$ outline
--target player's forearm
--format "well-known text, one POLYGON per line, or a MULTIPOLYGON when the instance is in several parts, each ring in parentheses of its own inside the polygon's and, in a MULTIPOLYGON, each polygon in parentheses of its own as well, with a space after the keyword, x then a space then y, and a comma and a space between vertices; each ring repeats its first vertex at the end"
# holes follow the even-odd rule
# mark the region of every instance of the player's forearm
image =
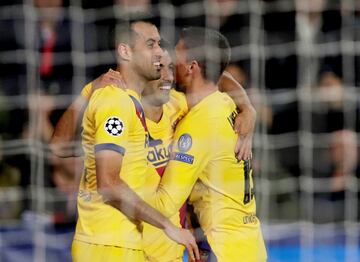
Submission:
POLYGON ((150 206, 137 195, 120 177, 121 168, 123 159, 123 155, 113 150, 102 150, 95 153, 96 168, 96 175, 98 192, 101 194, 106 202, 123 213, 130 218, 137 220, 141 220, 160 228, 164 229, 168 222, 166 217, 150 206))
MULTIPOLYGON (((170 189, 168 186, 161 183, 158 187, 158 188, 153 194, 149 201, 150 205, 167 217, 171 217, 176 214, 185 202, 190 192, 184 188, 184 190, 178 189, 180 190, 170 189), (167 192, 171 192, 171 194, 169 193, 167 192)), ((189 187, 192 188, 192 186, 189 187)))
POLYGON ((237 127, 241 130, 236 130, 241 134, 247 134, 253 131, 255 126, 256 118, 257 113, 255 109, 252 105, 243 87, 232 77, 230 73, 224 72, 218 83, 220 91, 225 92, 231 97, 239 110, 239 117, 241 120, 241 124, 237 127))
POLYGON ((255 110, 250 101, 245 90, 239 82, 237 82, 235 78, 229 73, 225 71, 221 77, 218 83, 219 89, 222 92, 226 92, 233 100, 239 109, 240 110, 249 110, 253 111, 254 112, 251 112, 256 114, 255 110))
POLYGON ((52 152, 56 155, 60 157, 68 157, 77 156, 81 155, 81 150, 79 150, 79 147, 75 140, 80 120, 81 120, 84 108, 87 106, 88 101, 83 96, 79 96, 70 106, 61 117, 56 126, 54 132, 50 141, 50 148, 52 152))
POLYGON ((149 205, 138 196, 125 182, 122 182, 117 185, 102 189, 101 193, 108 203, 119 210, 123 213, 128 217, 135 220, 142 221, 146 222, 152 225, 161 229, 165 229, 169 225, 170 221, 162 214, 158 211, 149 205))
POLYGON ((240 130, 236 130, 239 134, 244 135, 254 132, 256 120, 256 116, 257 114, 255 110, 252 106, 244 106, 240 108, 239 109, 238 119, 239 118, 242 124, 238 126, 238 128, 240 130))

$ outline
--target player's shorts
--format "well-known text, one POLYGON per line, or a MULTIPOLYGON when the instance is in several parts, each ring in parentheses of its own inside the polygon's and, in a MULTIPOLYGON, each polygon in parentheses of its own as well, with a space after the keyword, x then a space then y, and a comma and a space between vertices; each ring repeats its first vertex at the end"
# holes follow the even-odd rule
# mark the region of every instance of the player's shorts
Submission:
POLYGON ((230 234, 225 232, 218 232, 212 236, 208 235, 207 237, 212 250, 216 257, 218 262, 236 261, 257 262, 265 262, 267 259, 267 254, 261 231, 260 229, 254 228, 245 228, 234 234, 235 233, 230 234))
POLYGON ((98 262, 126 261, 139 262, 144 262, 145 260, 144 254, 142 250, 140 250, 111 246, 100 245, 88 243, 77 240, 73 240, 72 247, 72 258, 74 262, 81 262, 85 261, 94 262, 100 261, 98 262))

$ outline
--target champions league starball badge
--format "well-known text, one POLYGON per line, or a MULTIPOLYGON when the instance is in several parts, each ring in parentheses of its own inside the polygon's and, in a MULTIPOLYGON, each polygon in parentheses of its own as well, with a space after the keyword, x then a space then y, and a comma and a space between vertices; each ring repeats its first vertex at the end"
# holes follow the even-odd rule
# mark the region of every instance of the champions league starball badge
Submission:
POLYGON ((116 117, 110 117, 106 122, 104 127, 108 134, 112 135, 113 136, 118 136, 122 133, 124 129, 124 125, 121 119, 120 119, 116 117))
POLYGON ((191 148, 192 144, 192 139, 190 135, 188 134, 184 134, 182 135, 181 135, 178 141, 178 148, 180 152, 186 152, 191 148))

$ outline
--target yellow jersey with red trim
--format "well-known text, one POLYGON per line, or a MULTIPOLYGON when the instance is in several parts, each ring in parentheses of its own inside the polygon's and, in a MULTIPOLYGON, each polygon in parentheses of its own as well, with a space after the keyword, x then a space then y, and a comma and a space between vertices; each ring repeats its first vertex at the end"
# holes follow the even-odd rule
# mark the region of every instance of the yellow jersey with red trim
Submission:
POLYGON ((116 246, 134 249, 142 249, 140 225, 132 221, 119 210, 104 202, 103 198, 97 191, 95 152, 102 150, 112 150, 124 155, 119 176, 142 198, 144 194, 145 175, 147 166, 146 151, 148 134, 144 125, 145 120, 138 94, 131 90, 123 90, 114 86, 107 86, 95 91, 91 97, 83 118, 83 124, 82 143, 85 154, 84 169, 80 184, 78 198, 78 219, 74 239, 94 244, 116 246))
POLYGON ((239 257, 243 261, 266 261, 266 251, 260 227, 260 222, 256 215, 256 206, 253 187, 252 171, 250 166, 250 162, 238 161, 235 156, 234 151, 238 135, 234 132, 233 127, 237 111, 235 104, 229 96, 220 92, 216 91, 203 99, 189 111, 185 117, 178 124, 174 134, 174 141, 170 160, 153 199, 156 208, 169 217, 174 215, 188 196, 191 203, 212 249, 219 261, 238 261, 239 257))
MULTIPOLYGON (((147 118, 146 119, 147 124, 150 135, 147 157, 148 163, 149 163, 146 176, 146 186, 147 196, 151 196, 156 190, 170 157, 169 149, 170 149, 176 123, 187 113, 187 104, 185 95, 172 89, 170 92, 170 98, 169 102, 163 105, 163 113, 159 122, 155 122, 147 118)), ((166 235, 163 231, 149 224, 144 223, 143 232, 143 244, 146 257, 148 261, 171 261, 177 258, 181 258, 183 253, 183 247, 170 239, 166 235)), ((179 212, 176 212, 170 219, 175 225, 180 226, 179 212)))

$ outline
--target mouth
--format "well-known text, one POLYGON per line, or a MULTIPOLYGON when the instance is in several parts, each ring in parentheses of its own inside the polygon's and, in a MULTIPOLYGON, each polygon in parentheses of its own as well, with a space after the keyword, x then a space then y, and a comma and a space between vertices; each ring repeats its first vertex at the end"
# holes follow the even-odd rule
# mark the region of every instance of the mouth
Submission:
POLYGON ((161 64, 158 60, 158 62, 154 62, 153 64, 156 68, 157 70, 161 70, 161 64))
POLYGON ((170 85, 172 84, 164 84, 160 86, 159 89, 162 90, 166 90, 166 91, 170 90, 172 86, 170 85))

